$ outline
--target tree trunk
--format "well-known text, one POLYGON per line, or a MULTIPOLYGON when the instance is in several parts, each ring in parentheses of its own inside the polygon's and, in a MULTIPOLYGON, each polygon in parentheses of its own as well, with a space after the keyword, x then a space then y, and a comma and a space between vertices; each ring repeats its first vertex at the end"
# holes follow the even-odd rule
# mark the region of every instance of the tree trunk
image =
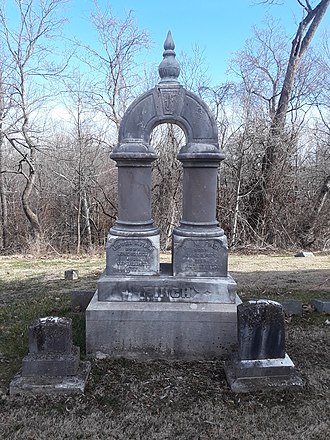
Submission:
POLYGON ((320 190, 314 206, 308 219, 308 220, 302 228, 300 241, 303 248, 310 247, 314 243, 316 239, 315 234, 315 229, 317 221, 325 203, 327 197, 330 191, 330 175, 328 175, 324 181, 322 186, 320 190))
POLYGON ((236 195, 234 213, 233 225, 231 241, 230 240, 230 245, 231 247, 235 245, 237 237, 237 230, 239 211, 240 192, 241 184, 241 167, 240 167, 236 189, 236 195))
POLYGON ((2 248, 5 249, 8 247, 8 217, 7 200, 5 184, 5 180, 3 170, 3 136, 1 130, 1 124, 0 127, 0 193, 1 215, 2 237, 2 248))
POLYGON ((300 22, 294 39, 293 40, 284 80, 274 118, 270 128, 268 140, 263 159, 262 166, 260 184, 258 188, 256 189, 260 196, 260 200, 256 214, 257 223, 265 225, 266 235, 266 241, 272 243, 274 236, 274 231, 272 231, 273 219, 269 217, 267 213, 273 210, 269 209, 272 198, 274 171, 279 164, 279 157, 282 150, 288 148, 287 140, 285 134, 285 122, 294 83, 301 59, 309 47, 317 29, 327 10, 330 0, 321 0, 313 10, 308 1, 304 8, 307 13, 304 19, 300 22))
POLYGON ((79 200, 77 216, 77 247, 76 251, 78 255, 80 254, 81 240, 81 213, 82 201, 80 193, 79 196, 79 200))
MULTIPOLYGON (((30 205, 30 199, 35 182, 35 178, 36 178, 34 166, 29 165, 29 173, 26 177, 26 184, 21 197, 22 202, 23 210, 31 226, 32 236, 34 244, 38 245, 40 244, 41 236, 42 231, 38 216, 32 209, 30 205)), ((31 162, 34 160, 31 158, 31 162)))
POLYGON ((299 24, 295 37, 292 42, 291 50, 284 80, 274 119, 273 120, 270 131, 270 141, 265 152, 264 163, 264 173, 267 174, 272 168, 274 161, 274 156, 278 142, 276 142, 283 131, 285 125, 285 121, 294 84, 295 79, 301 60, 311 43, 316 31, 322 20, 330 3, 330 0, 323 0, 313 9, 307 7, 307 15, 299 24))
POLYGON ((90 210, 87 197, 86 191, 84 188, 82 198, 82 206, 84 214, 86 227, 88 251, 92 250, 92 234, 91 227, 90 214, 90 210))
POLYGON ((7 201, 5 183, 3 161, 3 155, 4 139, 3 128, 4 106, 5 106, 4 99, 4 95, 2 75, 2 71, 0 69, 0 195, 1 215, 2 237, 2 248, 5 249, 8 247, 8 235, 7 231, 8 225, 8 216, 7 201))

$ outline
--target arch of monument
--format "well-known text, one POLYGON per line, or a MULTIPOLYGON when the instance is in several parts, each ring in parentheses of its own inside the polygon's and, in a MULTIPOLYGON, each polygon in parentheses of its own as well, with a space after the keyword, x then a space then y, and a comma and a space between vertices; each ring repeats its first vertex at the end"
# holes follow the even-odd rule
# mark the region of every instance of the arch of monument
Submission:
POLYGON ((173 38, 169 32, 165 41, 163 59, 159 67, 160 83, 136 99, 126 111, 120 126, 118 144, 110 156, 118 166, 118 219, 110 230, 106 251, 106 269, 98 282, 98 288, 86 312, 86 342, 88 355, 101 352, 113 357, 213 359, 224 357, 236 342, 236 307, 241 302, 236 293, 236 284, 228 272, 228 257, 227 240, 216 219, 217 170, 225 155, 219 148, 216 122, 205 102, 178 83, 180 68, 175 58, 173 38), (183 166, 183 196, 182 217, 179 225, 172 232, 172 264, 160 264, 160 249, 159 230, 153 222, 151 212, 151 193, 152 163, 158 156, 150 144, 150 134, 155 127, 163 123, 174 123, 181 127, 186 137, 186 144, 180 150, 177 156, 183 166))

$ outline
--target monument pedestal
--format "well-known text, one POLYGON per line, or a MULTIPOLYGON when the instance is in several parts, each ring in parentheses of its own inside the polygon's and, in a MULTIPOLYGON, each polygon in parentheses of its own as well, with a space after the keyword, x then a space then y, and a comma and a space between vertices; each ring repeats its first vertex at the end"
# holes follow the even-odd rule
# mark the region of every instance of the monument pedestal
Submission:
POLYGON ((98 292, 96 292, 86 311, 86 342, 87 354, 94 355, 99 351, 113 358, 119 357, 140 359, 141 360, 161 358, 168 359, 203 360, 221 359, 227 357, 237 343, 236 330, 237 305, 241 302, 236 293, 233 303, 155 302, 138 302, 128 301, 122 302, 98 301, 98 292))
POLYGON ((174 276, 172 265, 162 263, 159 276, 141 275, 110 275, 105 272, 98 281, 98 289, 86 311, 86 338, 87 354, 94 355, 98 352, 114 357, 145 359, 163 358, 170 359, 218 359, 227 357, 237 342, 236 336, 237 332, 237 305, 241 302, 236 292, 236 283, 230 275, 220 277, 174 276))
POLYGON ((158 85, 135 100, 126 111, 120 124, 118 142, 110 156, 118 166, 118 218, 108 237, 106 270, 98 282, 98 289, 86 311, 86 337, 87 353, 91 355, 101 352, 109 356, 144 359, 160 358, 173 359, 218 359, 226 357, 237 342, 236 330, 237 305, 241 302, 236 293, 236 283, 228 274, 228 257, 227 240, 216 219, 218 166, 224 158, 224 152, 219 148, 217 124, 206 104, 194 94, 180 86, 178 79, 180 69, 175 57, 173 38, 169 31, 164 46, 163 60, 159 67, 160 81, 158 85), (152 164, 157 158, 157 154, 150 144, 151 133, 156 126, 163 123, 173 123, 179 125, 185 133, 187 143, 180 150, 177 156, 183 167, 182 213, 180 224, 173 231, 172 265, 159 265, 159 232, 152 219, 152 164))

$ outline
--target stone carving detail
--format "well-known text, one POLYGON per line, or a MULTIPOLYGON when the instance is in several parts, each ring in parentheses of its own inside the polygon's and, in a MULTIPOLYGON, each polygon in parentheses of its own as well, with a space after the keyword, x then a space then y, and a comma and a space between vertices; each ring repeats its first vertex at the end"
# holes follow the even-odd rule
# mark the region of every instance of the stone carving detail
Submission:
POLYGON ((227 250, 226 243, 224 243, 224 237, 220 238, 191 238, 175 237, 174 250, 175 254, 174 271, 176 275, 184 274, 192 276, 197 273, 200 276, 227 276, 227 250))
POLYGON ((161 90, 161 92, 163 111, 164 115, 173 115, 177 109, 178 93, 176 90, 161 90))

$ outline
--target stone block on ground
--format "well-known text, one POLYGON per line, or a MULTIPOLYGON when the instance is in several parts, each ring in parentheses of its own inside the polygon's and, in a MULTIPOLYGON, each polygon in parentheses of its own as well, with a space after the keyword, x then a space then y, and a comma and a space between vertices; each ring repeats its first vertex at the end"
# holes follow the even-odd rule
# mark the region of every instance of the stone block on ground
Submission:
POLYGON ((330 313, 330 299, 314 299, 316 300, 312 300, 311 305, 320 313, 330 313))
POLYGON ((226 358, 237 344, 236 328, 237 305, 241 302, 236 294, 236 302, 231 304, 211 303, 147 302, 139 302, 99 301, 96 292, 86 311, 86 344, 87 354, 94 356, 98 353, 114 358, 122 357, 142 360, 159 359, 209 360, 226 358))
POLYGON ((64 274, 65 280, 77 280, 79 278, 79 274, 78 270, 71 269, 69 270, 65 270, 64 274))
POLYGON ((85 311, 95 292, 95 290, 93 291, 71 291, 71 309, 74 310, 85 311))
POLYGON ((75 375, 58 377, 60 376, 39 376, 36 381, 36 377, 30 376, 23 376, 21 370, 15 375, 10 383, 10 395, 40 395, 51 394, 49 395, 58 394, 82 394, 84 393, 91 366, 90 361, 81 361, 75 375))
POLYGON ((301 378, 297 372, 293 363, 287 354, 285 358, 257 360, 246 360, 232 359, 225 363, 225 371, 228 383, 232 391, 236 393, 250 393, 260 391, 266 391, 286 389, 293 389, 300 388, 304 385, 301 378))
POLYGON ((283 359, 270 359, 250 361, 236 361, 232 360, 225 363, 225 369, 227 380, 231 390, 235 393, 251 393, 259 391, 267 391, 289 389, 300 389, 303 385, 302 379, 297 372, 291 359, 287 356, 283 359))
POLYGON ((298 251, 295 255, 295 257, 314 257, 314 253, 313 252, 301 251, 299 253, 298 251))
POLYGON ((282 306, 286 315, 296 315, 301 316, 302 314, 303 308, 303 304, 301 300, 293 299, 285 299, 277 301, 282 305, 282 306))

